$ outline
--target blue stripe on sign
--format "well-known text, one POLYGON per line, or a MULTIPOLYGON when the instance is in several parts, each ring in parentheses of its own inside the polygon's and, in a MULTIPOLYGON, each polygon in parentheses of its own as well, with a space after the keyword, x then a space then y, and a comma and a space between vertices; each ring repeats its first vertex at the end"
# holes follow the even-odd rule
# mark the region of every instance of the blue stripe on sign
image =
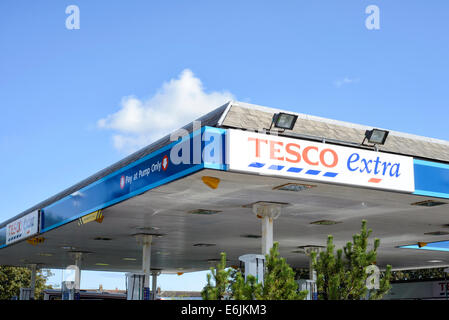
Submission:
POLYGON ((276 170, 282 170, 284 167, 285 166, 277 165, 272 165, 267 169, 276 170))
POLYGON ((250 164, 249 163, 248 167, 260 168, 264 166, 266 164, 262 163, 254 162, 250 164))
POLYGON ((298 173, 302 171, 304 169, 295 167, 290 167, 287 171, 287 172, 291 172, 298 173))
POLYGON ((322 171, 317 170, 309 170, 305 173, 308 174, 313 175, 317 175, 322 171))
POLYGON ((322 176, 327 177, 334 177, 338 175, 338 173, 332 172, 327 172, 322 176))

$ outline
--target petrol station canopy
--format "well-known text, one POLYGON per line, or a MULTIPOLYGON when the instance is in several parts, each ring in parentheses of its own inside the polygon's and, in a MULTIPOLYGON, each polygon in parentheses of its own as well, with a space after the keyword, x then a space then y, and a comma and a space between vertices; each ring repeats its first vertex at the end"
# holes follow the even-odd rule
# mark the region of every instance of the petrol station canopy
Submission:
POLYGON ((184 272, 207 269, 219 259, 221 251, 227 253, 228 265, 239 265, 238 256, 261 252, 261 222, 253 212, 254 204, 271 203, 281 207, 281 213, 274 223, 274 241, 279 242, 280 253, 294 268, 308 268, 308 257, 304 252, 304 247, 325 247, 328 234, 333 234, 336 246, 344 246, 360 228, 362 219, 366 219, 374 237, 381 239, 377 262, 380 267, 390 264, 396 269, 439 267, 449 264, 449 142, 389 130, 385 144, 374 146, 364 142, 365 132, 374 128, 239 102, 231 101, 182 128, 16 216, 0 224, 0 265, 26 266, 33 263, 45 268, 64 268, 73 263, 73 253, 83 252, 83 269, 92 270, 134 272, 142 269, 142 248, 138 241, 139 235, 152 235, 151 267, 165 273, 184 272), (292 130, 273 127, 273 116, 281 113, 298 116, 292 130))

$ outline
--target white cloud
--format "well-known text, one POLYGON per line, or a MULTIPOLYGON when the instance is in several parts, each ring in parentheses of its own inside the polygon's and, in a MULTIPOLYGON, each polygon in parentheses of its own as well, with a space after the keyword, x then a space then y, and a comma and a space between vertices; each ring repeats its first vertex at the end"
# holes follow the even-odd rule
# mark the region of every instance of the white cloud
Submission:
POLYGON ((114 147, 121 151, 130 152, 147 145, 161 137, 177 129, 229 101, 234 99, 233 95, 227 91, 206 93, 200 79, 196 77, 190 69, 184 69, 178 78, 165 82, 159 90, 149 99, 143 100, 133 96, 129 96, 122 98, 120 110, 101 119, 96 123, 99 128, 113 130, 117 132, 113 137, 114 147))
POLYGON ((334 85, 338 88, 343 87, 341 86, 354 83, 358 83, 359 81, 359 79, 357 78, 353 78, 353 79, 346 77, 345 78, 334 81, 334 85))

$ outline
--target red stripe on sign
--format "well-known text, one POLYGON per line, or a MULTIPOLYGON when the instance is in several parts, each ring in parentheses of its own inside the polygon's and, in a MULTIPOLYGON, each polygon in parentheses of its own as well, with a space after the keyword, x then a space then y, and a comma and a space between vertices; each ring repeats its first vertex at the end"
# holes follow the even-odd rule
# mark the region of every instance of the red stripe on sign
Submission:
POLYGON ((381 179, 376 178, 372 178, 367 182, 378 183, 383 180, 381 179))

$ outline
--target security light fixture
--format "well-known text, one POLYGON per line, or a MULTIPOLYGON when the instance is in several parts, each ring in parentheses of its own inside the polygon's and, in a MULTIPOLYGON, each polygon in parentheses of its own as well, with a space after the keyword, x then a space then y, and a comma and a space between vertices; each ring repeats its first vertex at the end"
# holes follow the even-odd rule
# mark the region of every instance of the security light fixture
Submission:
POLYGON ((298 117, 297 115, 290 114, 284 113, 280 112, 282 113, 278 113, 274 114, 270 128, 274 125, 274 127, 287 130, 292 130, 298 117))
POLYGON ((383 145, 385 142, 389 133, 389 131, 378 129, 373 129, 371 130, 366 130, 365 134, 365 138, 364 141, 367 140, 368 140, 368 142, 373 144, 376 145, 383 145))

